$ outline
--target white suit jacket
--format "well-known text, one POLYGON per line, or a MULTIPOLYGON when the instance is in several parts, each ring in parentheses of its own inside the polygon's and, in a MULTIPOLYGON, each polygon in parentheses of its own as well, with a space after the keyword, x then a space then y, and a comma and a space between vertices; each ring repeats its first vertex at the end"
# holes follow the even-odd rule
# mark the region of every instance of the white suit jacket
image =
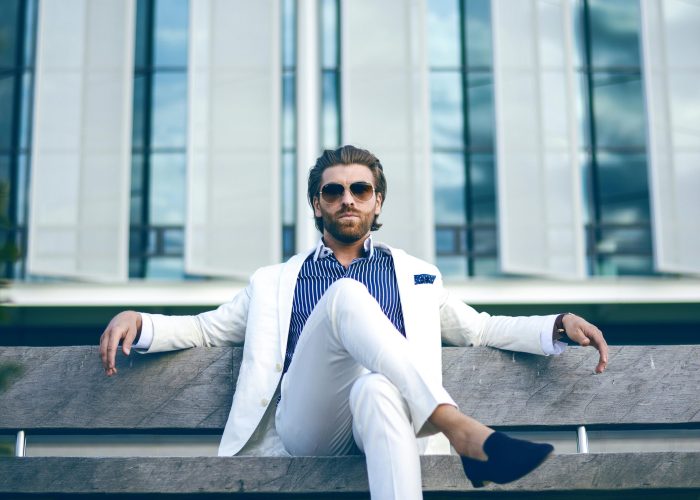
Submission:
MULTIPOLYGON (((257 450, 263 454, 285 454, 284 449, 270 424, 276 391, 282 375, 297 275, 310 252, 295 255, 285 263, 261 268, 254 273, 248 285, 229 302, 212 311, 193 316, 144 315, 151 319, 153 326, 153 338, 148 353, 202 346, 243 345, 243 358, 230 412, 219 449, 219 455, 230 456, 242 451, 256 453, 257 440, 267 444, 257 450)), ((441 350, 442 342, 456 346, 486 345, 510 350, 544 354, 540 340, 542 328, 551 328, 553 317, 541 316, 517 317, 499 317, 477 312, 459 300, 451 297, 443 287, 441 276, 437 268, 402 251, 378 243, 374 246, 389 251, 393 257, 407 339, 411 348, 417 352, 426 374, 442 383, 441 350), (416 284, 415 275, 435 275, 435 282, 416 284)), ((442 434, 419 440, 422 453, 450 453, 447 441, 442 434)))

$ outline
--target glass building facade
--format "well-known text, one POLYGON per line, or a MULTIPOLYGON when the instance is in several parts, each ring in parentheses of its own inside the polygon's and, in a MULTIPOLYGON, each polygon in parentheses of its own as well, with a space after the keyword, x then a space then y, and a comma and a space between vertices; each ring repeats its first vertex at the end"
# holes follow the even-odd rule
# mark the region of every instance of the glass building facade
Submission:
POLYGON ((9 0, 0 3, 0 278, 19 279, 26 275, 27 224, 28 196, 31 156, 32 116, 37 6, 37 0, 9 0))
MULTIPOLYGON (((648 118, 645 100, 642 11, 639 0, 573 0, 570 21, 575 44, 573 49, 581 188, 587 276, 656 275, 648 144, 648 118)), ((434 260, 447 277, 503 276, 500 260, 498 137, 496 112, 493 0, 425 0, 424 28, 427 34, 427 74, 429 94, 430 174, 433 205, 434 260)), ((192 6, 188 0, 137 0, 135 12, 128 277, 139 279, 182 279, 190 277, 186 271, 188 133, 190 88, 188 77, 192 6)), ((10 0, 0 3, 0 250, 2 277, 14 279, 33 279, 26 267, 29 184, 30 177, 34 66, 38 0, 10 0)), ((300 166, 298 89, 307 84, 298 72, 299 7, 295 0, 279 0, 279 175, 281 248, 279 254, 284 260, 300 250, 299 233, 300 193, 300 166)), ((336 147, 344 141, 343 55, 344 4, 339 0, 317 0, 318 95, 318 144, 320 149, 336 147)))

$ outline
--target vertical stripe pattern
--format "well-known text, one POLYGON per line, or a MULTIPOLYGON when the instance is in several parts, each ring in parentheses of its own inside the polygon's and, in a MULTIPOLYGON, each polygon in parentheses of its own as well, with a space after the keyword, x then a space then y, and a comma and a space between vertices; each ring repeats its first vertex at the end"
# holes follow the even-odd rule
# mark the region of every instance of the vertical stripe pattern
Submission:
POLYGON ((314 259, 315 254, 311 254, 304 263, 297 278, 285 359, 284 372, 286 372, 291 362, 294 351, 307 319, 322 296, 335 281, 342 278, 351 278, 365 285, 370 293, 378 302, 383 312, 401 334, 405 336, 404 322, 395 272, 393 259, 389 253, 375 247, 366 257, 356 259, 345 269, 333 254, 325 249, 318 258, 314 259))

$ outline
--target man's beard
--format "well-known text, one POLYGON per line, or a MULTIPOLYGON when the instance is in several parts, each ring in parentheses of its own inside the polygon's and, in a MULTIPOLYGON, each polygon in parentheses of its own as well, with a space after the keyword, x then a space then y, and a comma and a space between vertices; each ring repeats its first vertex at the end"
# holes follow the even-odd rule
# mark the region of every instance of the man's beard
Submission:
POLYGON ((371 229, 373 223, 376 216, 372 213, 365 215, 353 210, 345 210, 337 213, 335 217, 328 213, 323 213, 322 216, 324 229, 337 241, 348 244, 356 242, 365 236, 371 229), (337 219, 345 213, 350 213, 358 215, 359 219, 349 219, 353 221, 353 224, 343 223, 343 219, 337 219))

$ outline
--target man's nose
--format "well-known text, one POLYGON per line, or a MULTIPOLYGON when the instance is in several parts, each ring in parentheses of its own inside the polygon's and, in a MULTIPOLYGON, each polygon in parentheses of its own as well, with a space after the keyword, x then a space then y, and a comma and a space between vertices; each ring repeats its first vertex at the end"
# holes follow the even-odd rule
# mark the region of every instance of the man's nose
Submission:
POLYGON ((343 192, 343 194, 341 200, 342 205, 350 205, 354 204, 354 197, 353 197, 349 187, 346 187, 343 192))

